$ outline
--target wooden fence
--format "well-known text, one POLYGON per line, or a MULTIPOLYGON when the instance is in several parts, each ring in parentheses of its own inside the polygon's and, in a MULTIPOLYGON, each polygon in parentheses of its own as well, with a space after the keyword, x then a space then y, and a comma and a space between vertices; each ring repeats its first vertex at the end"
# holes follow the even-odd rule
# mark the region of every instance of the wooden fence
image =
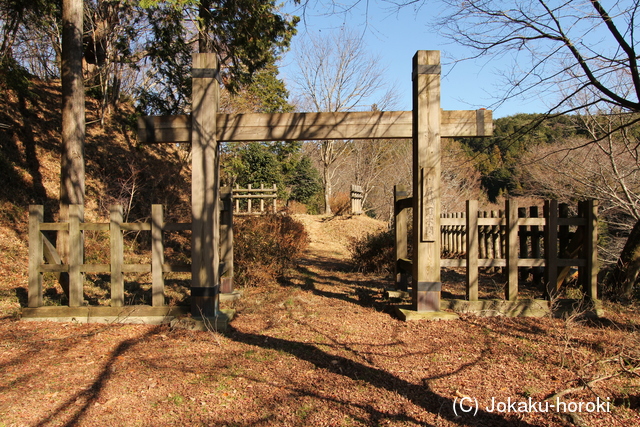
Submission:
POLYGON ((243 215, 262 214, 266 212, 265 205, 265 201, 271 200, 271 213, 277 213, 277 187, 275 183, 271 188, 265 188, 264 184, 260 184, 260 188, 252 188, 252 184, 248 184, 248 188, 244 189, 240 188, 238 184, 233 190, 233 198, 235 201, 235 215, 243 215), (254 210, 254 201, 259 201, 259 210, 254 210), (241 204, 241 200, 246 200, 246 205, 241 204))
MULTIPOLYGON (((504 211, 478 212, 478 201, 469 200, 465 212, 441 215, 441 231, 440 236, 442 252, 440 266, 466 268, 467 300, 474 301, 478 299, 478 268, 503 268, 507 276, 506 300, 516 300, 518 293, 518 269, 532 269, 536 281, 544 280, 547 297, 556 293, 572 267, 577 267, 584 291, 589 298, 597 299, 597 203, 592 200, 580 202, 577 215, 570 218, 568 205, 560 205, 554 200, 544 202, 543 216, 539 217, 538 207, 518 208, 516 200, 506 200, 504 211)), ((407 259, 407 209, 411 207, 412 199, 406 192, 395 189, 396 283, 399 288, 407 289, 407 274, 411 274, 412 262, 407 259)))
MULTIPOLYGON (((111 275, 110 307, 124 307, 124 273, 151 273, 152 287, 152 307, 161 307, 165 305, 165 285, 164 272, 191 272, 191 264, 165 264, 164 254, 163 231, 191 231, 192 223, 167 223, 164 219, 164 210, 162 205, 152 205, 151 222, 139 223, 127 223, 123 221, 123 207, 118 205, 110 206, 110 221, 106 223, 83 223, 83 207, 79 205, 69 205, 69 222, 57 223, 43 223, 44 208, 40 205, 31 205, 29 209, 29 268, 28 307, 32 308, 41 307, 43 303, 43 272, 68 273, 68 287, 69 307, 81 307, 84 303, 83 289, 84 273, 107 273, 111 275), (126 231, 151 231, 151 264, 128 264, 124 262, 124 238, 122 234, 126 231), (84 264, 84 231, 109 231, 110 260, 108 264, 84 264), (62 263, 53 245, 42 232, 45 231, 68 232, 69 254, 68 264, 62 263)), ((231 204, 231 190, 220 189, 223 196, 223 209, 221 213, 220 272, 223 293, 233 291, 233 234, 231 204)))

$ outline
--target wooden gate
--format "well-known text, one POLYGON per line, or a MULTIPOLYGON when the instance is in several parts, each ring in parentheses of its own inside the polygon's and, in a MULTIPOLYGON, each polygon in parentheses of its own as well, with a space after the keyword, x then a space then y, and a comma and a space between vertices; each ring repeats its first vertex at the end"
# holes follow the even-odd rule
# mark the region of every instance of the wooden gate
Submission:
POLYGON ((213 268, 220 264, 220 225, 219 143, 234 141, 265 141, 359 139, 413 139, 413 189, 414 227, 413 292, 413 307, 419 311, 439 311, 440 288, 440 137, 479 137, 492 135, 492 112, 483 109, 475 111, 442 111, 440 105, 440 51, 418 51, 413 59, 413 87, 414 111, 381 112, 242 114, 218 114, 218 99, 217 62, 215 54, 193 54, 192 115, 186 116, 143 117, 139 121, 139 141, 145 143, 190 143, 192 155, 192 285, 192 315, 217 316, 217 293, 221 280, 219 268, 213 268))

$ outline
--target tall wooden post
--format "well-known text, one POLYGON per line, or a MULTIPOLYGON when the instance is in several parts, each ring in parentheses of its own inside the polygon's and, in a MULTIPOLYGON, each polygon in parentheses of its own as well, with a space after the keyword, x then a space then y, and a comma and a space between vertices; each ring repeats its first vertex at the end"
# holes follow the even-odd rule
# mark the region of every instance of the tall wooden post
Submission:
MULTIPOLYGON (((62 5, 62 45, 61 68, 62 100, 61 166, 60 201, 60 222, 69 222, 69 205, 73 204, 84 205, 85 191, 85 173, 84 146, 86 129, 85 118, 85 96, 82 63, 83 49, 83 0, 63 0, 62 5)), ((69 234, 65 231, 58 231, 57 250, 64 263, 69 263, 69 234)), ((65 273, 60 275, 60 282, 63 288, 68 288, 69 276, 65 273)))
POLYGON ((219 87, 216 79, 217 69, 217 60, 215 54, 193 54, 192 104, 192 123, 191 127, 192 157, 192 281, 191 289, 192 311, 193 316, 215 316, 217 309, 217 297, 219 282, 219 224, 220 220, 219 183, 219 168, 218 143, 216 137, 216 115, 218 107, 219 87))
POLYGON ((418 51, 413 59, 413 223, 413 309, 417 311, 439 311, 441 286, 440 275, 440 182, 441 174, 440 141, 441 134, 440 81, 441 68, 439 51, 418 51))

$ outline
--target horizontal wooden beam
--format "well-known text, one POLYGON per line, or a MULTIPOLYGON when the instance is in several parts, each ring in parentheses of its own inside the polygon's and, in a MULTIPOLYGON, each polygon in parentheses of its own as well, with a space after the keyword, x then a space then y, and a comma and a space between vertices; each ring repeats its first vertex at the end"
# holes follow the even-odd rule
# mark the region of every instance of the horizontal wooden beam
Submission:
POLYGON ((218 115, 219 139, 223 141, 310 140, 391 138, 398 138, 411 133, 411 114, 404 112, 344 112, 342 113, 295 113, 218 115))
MULTIPOLYGON (((252 141, 319 140, 346 139, 412 139, 412 111, 402 112, 362 112, 328 113, 218 114, 216 128, 218 141, 227 142, 252 141)), ((139 141, 145 143, 189 143, 191 136, 191 117, 184 116, 149 116, 139 118, 138 127, 139 141)), ((475 111, 441 111, 441 137, 474 137, 491 136, 493 127, 492 114, 488 109, 475 111)))

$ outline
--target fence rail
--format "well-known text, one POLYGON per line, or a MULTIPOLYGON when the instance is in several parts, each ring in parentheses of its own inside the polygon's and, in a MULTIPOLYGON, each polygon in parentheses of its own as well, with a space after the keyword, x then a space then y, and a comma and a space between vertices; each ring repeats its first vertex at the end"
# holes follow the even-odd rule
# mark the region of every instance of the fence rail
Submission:
MULTIPOLYGON (((554 200, 545 202, 543 216, 538 218, 538 207, 518 208, 516 200, 506 200, 504 211, 479 212, 477 201, 469 200, 465 212, 442 215, 440 236, 442 251, 440 266, 466 268, 467 299, 473 301, 478 299, 478 268, 504 268, 507 275, 506 300, 516 300, 518 292, 518 269, 529 274, 529 268, 533 267, 534 281, 541 283, 543 279, 547 296, 555 295, 572 268, 577 266, 585 294, 592 299, 597 299, 597 203, 591 200, 579 203, 576 217, 569 217, 569 207, 554 200)), ((395 188, 396 283, 399 288, 407 289, 407 274, 411 274, 412 264, 407 258, 407 209, 411 207, 412 200, 402 188, 395 188)))

